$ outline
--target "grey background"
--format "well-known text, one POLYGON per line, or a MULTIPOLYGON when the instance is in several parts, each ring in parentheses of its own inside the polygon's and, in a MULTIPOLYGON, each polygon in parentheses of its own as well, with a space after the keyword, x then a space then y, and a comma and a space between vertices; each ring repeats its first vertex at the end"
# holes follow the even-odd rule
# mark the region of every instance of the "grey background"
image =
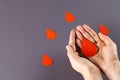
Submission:
MULTIPOLYGON (((0 80, 81 80, 82 76, 73 70, 70 65, 69 61, 66 55, 65 45, 67 44, 69 35, 69 31, 77 26, 77 25, 85 23, 89 25, 97 32, 98 32, 98 25, 101 23, 109 27, 111 33, 109 35, 118 46, 118 51, 120 47, 119 43, 120 41, 119 34, 120 26, 119 28, 120 22, 120 0, 0 0, 0 80), (44 52, 53 58, 54 64, 50 67, 44 67, 41 63, 41 57, 44 52), (46 27, 47 27, 54 30, 57 34, 57 38, 54 40, 50 41, 46 39, 45 34, 46 27), (66 11, 68 11, 74 14, 76 18, 74 22, 72 23, 68 23, 64 21, 64 16, 66 11)), ((104 75, 103 74, 104 80, 107 80, 104 75)))

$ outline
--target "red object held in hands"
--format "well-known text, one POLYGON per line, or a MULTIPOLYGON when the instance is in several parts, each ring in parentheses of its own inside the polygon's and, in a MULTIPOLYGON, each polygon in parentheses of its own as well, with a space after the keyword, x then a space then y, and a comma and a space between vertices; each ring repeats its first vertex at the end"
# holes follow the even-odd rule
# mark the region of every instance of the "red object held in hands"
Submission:
POLYGON ((95 55, 97 53, 98 49, 96 45, 90 41, 85 38, 82 39, 81 48, 82 54, 87 57, 91 57, 95 55))
POLYGON ((108 35, 109 33, 109 29, 105 26, 101 24, 100 23, 100 27, 99 28, 101 33, 105 34, 103 35, 108 35))

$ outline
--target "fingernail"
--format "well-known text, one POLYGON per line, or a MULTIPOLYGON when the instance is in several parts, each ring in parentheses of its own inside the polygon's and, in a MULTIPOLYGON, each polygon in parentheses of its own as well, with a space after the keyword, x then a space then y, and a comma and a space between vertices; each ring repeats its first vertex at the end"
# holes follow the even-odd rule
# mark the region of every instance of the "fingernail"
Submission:
POLYGON ((97 33, 100 35, 101 35, 101 32, 97 33))
POLYGON ((101 32, 97 33, 101 36, 103 36, 105 35, 101 33, 101 32))
POLYGON ((77 29, 82 26, 80 25, 79 25, 75 28, 77 29))
POLYGON ((68 49, 68 45, 66 45, 66 49, 68 49))
POLYGON ((86 26, 86 24, 81 25, 84 26, 86 26))

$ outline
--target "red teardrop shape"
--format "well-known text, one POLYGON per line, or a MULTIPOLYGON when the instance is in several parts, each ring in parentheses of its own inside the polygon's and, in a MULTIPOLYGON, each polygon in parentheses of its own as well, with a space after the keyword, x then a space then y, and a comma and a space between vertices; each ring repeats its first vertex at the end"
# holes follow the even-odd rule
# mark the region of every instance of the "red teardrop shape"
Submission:
POLYGON ((109 33, 109 29, 105 26, 101 24, 100 23, 100 27, 99 28, 101 33, 105 34, 103 35, 108 35, 109 33))
POLYGON ((55 39, 57 35, 56 35, 55 31, 52 30, 48 28, 46 28, 46 38, 50 40, 51 40, 55 39))
POLYGON ((53 62, 51 57, 47 56, 49 55, 44 54, 42 57, 42 64, 45 66, 51 66, 53 62))
POLYGON ((70 23, 74 21, 75 20, 75 16, 69 12, 66 12, 65 15, 65 21, 70 23))
POLYGON ((95 55, 97 53, 98 49, 96 45, 90 41, 85 38, 82 39, 81 50, 83 55, 87 57, 91 57, 95 55))

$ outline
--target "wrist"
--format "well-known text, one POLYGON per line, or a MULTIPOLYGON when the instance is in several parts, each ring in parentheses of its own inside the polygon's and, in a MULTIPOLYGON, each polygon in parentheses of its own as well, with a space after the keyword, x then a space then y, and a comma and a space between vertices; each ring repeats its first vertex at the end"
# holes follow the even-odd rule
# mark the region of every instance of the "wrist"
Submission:
POLYGON ((86 75, 85 73, 83 76, 85 80, 103 80, 101 74, 100 70, 94 70, 96 69, 92 70, 89 70, 86 75))
POLYGON ((112 61, 108 68, 106 72, 105 73, 110 80, 119 80, 120 78, 120 61, 118 60, 117 60, 113 62, 112 61))

